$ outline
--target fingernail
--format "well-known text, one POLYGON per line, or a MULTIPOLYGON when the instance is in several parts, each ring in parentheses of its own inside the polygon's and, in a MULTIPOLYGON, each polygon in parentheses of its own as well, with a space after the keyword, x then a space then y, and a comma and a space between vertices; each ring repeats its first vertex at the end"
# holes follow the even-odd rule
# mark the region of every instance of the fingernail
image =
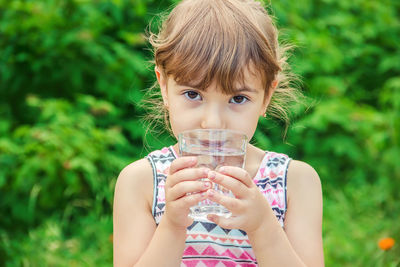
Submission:
POLYGON ((211 183, 209 182, 204 182, 203 186, 205 187, 203 188, 207 188, 211 187, 211 183))
POLYGON ((218 172, 224 172, 225 171, 225 167, 220 167, 219 169, 218 167, 218 172))
POLYGON ((214 174, 216 173, 212 171, 208 173, 208 178, 211 179, 215 179, 216 174, 214 174))

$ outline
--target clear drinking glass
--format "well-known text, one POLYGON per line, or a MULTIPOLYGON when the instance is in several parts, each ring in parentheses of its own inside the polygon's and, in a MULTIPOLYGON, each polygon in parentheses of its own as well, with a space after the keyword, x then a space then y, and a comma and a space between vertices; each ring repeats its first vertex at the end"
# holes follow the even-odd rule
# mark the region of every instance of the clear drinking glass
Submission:
MULTIPOLYGON (((196 156, 198 161, 196 167, 206 167, 212 170, 216 170, 222 166, 235 166, 244 168, 247 141, 247 136, 239 132, 230 130, 216 129, 198 129, 183 132, 178 136, 179 152, 181 156, 196 156)), ((220 216, 228 217, 231 216, 231 212, 221 205, 210 200, 207 199, 200 202, 196 205, 191 207, 189 215, 193 218, 199 220, 205 220, 208 214, 216 214, 220 216)), ((215 190, 226 195, 234 197, 231 191, 214 183, 212 187, 215 190)), ((201 180, 208 180, 205 178, 201 180)))

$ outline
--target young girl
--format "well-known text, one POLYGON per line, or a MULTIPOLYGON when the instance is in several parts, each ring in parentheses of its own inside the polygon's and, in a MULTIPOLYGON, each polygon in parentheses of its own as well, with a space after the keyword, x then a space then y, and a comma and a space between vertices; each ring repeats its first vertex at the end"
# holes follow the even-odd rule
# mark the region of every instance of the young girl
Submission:
MULTIPOLYGON (((262 150, 250 144, 247 147, 245 169, 227 166, 217 170, 196 167, 196 157, 179 157, 176 144, 151 153, 145 158, 132 163, 121 172, 116 185, 114 204, 114 266, 320 266, 324 265, 321 233, 322 217, 322 198, 320 180, 313 168, 303 162, 292 160, 286 155, 262 150), (232 217, 226 218, 210 214, 207 221, 195 221, 188 216, 189 208, 204 199, 215 201, 231 211, 232 217), (224 196, 211 189, 211 183, 200 179, 206 178, 231 190, 235 197, 224 196)), ((245 133, 250 140, 255 132, 259 118, 268 112, 285 114, 283 99, 290 97, 293 92, 286 86, 283 71, 285 61, 277 41, 277 32, 264 7, 256 0, 184 0, 176 6, 165 21, 159 33, 150 36, 155 56, 155 71, 163 102, 157 110, 166 113, 167 124, 175 138, 183 131, 193 129, 229 129, 245 133)))

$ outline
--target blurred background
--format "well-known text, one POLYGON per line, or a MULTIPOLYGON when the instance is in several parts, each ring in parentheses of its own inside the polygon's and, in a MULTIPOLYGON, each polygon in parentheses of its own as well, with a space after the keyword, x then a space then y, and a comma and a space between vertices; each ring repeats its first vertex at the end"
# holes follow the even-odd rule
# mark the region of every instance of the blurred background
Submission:
MULTIPOLYGON (((139 105, 145 93, 155 80, 149 47, 145 37, 145 30, 152 19, 155 31, 160 11, 164 11, 177 1, 167 0, 0 0, 0 266, 110 266, 112 262, 112 207, 114 186, 120 170, 126 165, 167 144, 174 142, 166 133, 151 136, 145 134, 146 127, 141 120, 146 112, 139 105)), ((320 175, 324 193, 324 249, 327 266, 400 266, 400 20, 400 0, 295 0, 272 0, 269 10, 276 18, 282 41, 296 46, 289 61, 294 72, 303 78, 301 87, 307 98, 306 105, 293 106, 291 123, 286 135, 283 123, 272 119, 261 120, 253 142, 264 149, 282 152, 312 165, 320 175), (397 243, 391 248, 389 238, 393 238, 397 243)))

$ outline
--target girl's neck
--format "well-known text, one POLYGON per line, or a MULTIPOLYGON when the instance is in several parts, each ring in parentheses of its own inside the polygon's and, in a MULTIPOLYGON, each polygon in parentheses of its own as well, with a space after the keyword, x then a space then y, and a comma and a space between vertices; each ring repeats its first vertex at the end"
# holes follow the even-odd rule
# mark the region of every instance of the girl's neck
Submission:
POLYGON ((250 174, 250 177, 254 178, 256 175, 262 161, 265 155, 265 151, 262 150, 254 146, 255 145, 248 144, 246 155, 245 166, 246 171, 250 174))

